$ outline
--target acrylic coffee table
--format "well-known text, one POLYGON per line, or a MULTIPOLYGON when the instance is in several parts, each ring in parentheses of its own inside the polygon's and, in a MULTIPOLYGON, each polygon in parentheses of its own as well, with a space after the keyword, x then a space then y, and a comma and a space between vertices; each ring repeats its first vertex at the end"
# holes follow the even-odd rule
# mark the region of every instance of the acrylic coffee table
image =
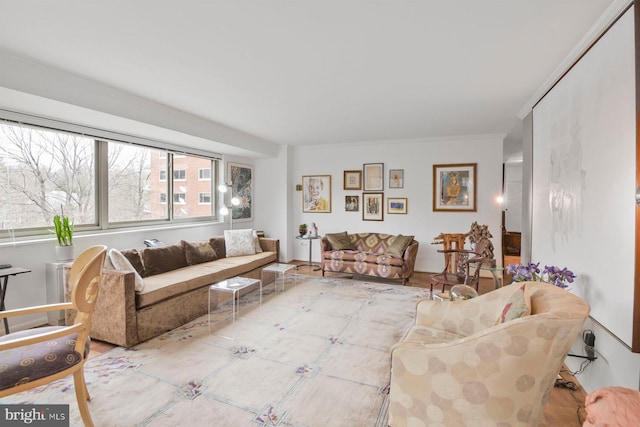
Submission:
MULTIPOLYGON (((285 274, 289 271, 293 270, 297 270, 297 265, 279 263, 275 263, 269 265, 262 270, 261 276, 263 285, 271 283, 271 281, 266 282, 265 278, 271 273, 274 277, 274 282, 275 290, 277 290, 278 280, 280 280, 282 287, 283 293, 285 289, 285 274)), ((297 283, 297 277, 298 276, 294 275, 294 285, 298 284, 297 283)))
POLYGON ((209 288, 209 306, 208 315, 209 333, 211 333, 212 295, 217 292, 222 293, 232 293, 232 326, 233 334, 232 336, 228 336, 216 334, 216 335, 233 340, 235 339, 235 325, 236 317, 239 317, 239 303, 240 291, 244 289, 257 284, 259 285, 260 299, 260 308, 262 303, 262 281, 259 279, 236 277, 213 284, 209 288))

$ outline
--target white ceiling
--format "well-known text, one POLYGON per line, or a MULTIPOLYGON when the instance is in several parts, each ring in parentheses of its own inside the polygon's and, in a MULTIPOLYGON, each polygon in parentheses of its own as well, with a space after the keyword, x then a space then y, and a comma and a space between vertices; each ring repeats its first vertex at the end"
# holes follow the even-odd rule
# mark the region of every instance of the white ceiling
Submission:
POLYGON ((296 145, 391 140, 486 134, 506 134, 517 141, 520 130, 518 114, 530 104, 541 88, 607 12, 619 7, 625 0, 295 0, 115 0, 107 1, 43 0, 0 0, 0 49, 79 75, 279 144, 296 145))

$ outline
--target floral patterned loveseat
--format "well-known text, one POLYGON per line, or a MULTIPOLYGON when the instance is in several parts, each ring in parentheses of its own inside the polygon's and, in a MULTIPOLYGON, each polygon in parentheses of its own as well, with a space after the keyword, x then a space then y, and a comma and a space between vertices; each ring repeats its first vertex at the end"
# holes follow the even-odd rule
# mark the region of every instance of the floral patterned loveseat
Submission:
POLYGON ((418 241, 414 240, 414 236, 393 235, 381 233, 362 233, 350 234, 345 232, 339 233, 327 234, 321 238, 320 244, 321 250, 321 267, 323 277, 328 272, 339 272, 401 280, 405 285, 413 273, 419 245, 418 241))

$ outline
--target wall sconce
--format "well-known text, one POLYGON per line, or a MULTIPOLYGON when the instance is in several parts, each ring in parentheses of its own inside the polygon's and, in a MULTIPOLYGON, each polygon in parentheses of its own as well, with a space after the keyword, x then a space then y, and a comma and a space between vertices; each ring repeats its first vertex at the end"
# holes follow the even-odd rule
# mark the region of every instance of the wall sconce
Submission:
POLYGON ((239 198, 233 196, 233 192, 232 183, 227 183, 225 184, 219 184, 218 191, 222 194, 223 200, 223 204, 219 211, 220 215, 224 217, 229 214, 231 214, 230 219, 230 229, 233 230, 233 216, 232 212, 233 206, 239 206, 240 202, 239 198), (225 195, 228 191, 230 195, 230 202, 231 206, 229 208, 224 200, 225 195))

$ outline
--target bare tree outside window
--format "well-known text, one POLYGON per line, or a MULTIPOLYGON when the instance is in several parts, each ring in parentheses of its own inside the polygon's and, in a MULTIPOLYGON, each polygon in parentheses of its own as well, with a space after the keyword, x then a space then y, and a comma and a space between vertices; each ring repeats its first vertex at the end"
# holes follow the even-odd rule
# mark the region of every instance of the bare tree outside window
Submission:
POLYGON ((96 222, 95 205, 95 140, 83 136, 9 124, 0 124, 0 185, 4 190, 0 196, 0 219, 5 229, 8 222, 12 228, 33 228, 51 226, 53 216, 62 210, 78 224, 91 224, 96 222))
POLYGON ((108 146, 109 196, 109 222, 119 222, 162 219, 167 219, 167 210, 164 204, 159 210, 160 191, 156 191, 158 184, 162 192, 167 193, 166 179, 161 183, 161 171, 166 175, 167 162, 166 155, 160 159, 161 150, 121 143, 109 142, 108 146))
MULTIPOLYGON (((12 238, 16 229, 23 235, 35 235, 47 233, 53 227, 52 218, 63 212, 73 220, 77 230, 95 228, 114 228, 133 225, 138 222, 200 219, 214 218, 215 203, 211 195, 216 184, 217 159, 172 153, 167 150, 134 143, 116 142, 74 132, 0 121, 0 216, 0 231, 7 230, 12 238), (107 212, 98 211, 97 206, 103 203, 108 206, 107 212), (98 174, 104 164, 107 173, 98 174), (104 188, 104 193, 98 192, 97 188, 104 188)), ((0 233, 0 239, 7 237, 0 233)))

